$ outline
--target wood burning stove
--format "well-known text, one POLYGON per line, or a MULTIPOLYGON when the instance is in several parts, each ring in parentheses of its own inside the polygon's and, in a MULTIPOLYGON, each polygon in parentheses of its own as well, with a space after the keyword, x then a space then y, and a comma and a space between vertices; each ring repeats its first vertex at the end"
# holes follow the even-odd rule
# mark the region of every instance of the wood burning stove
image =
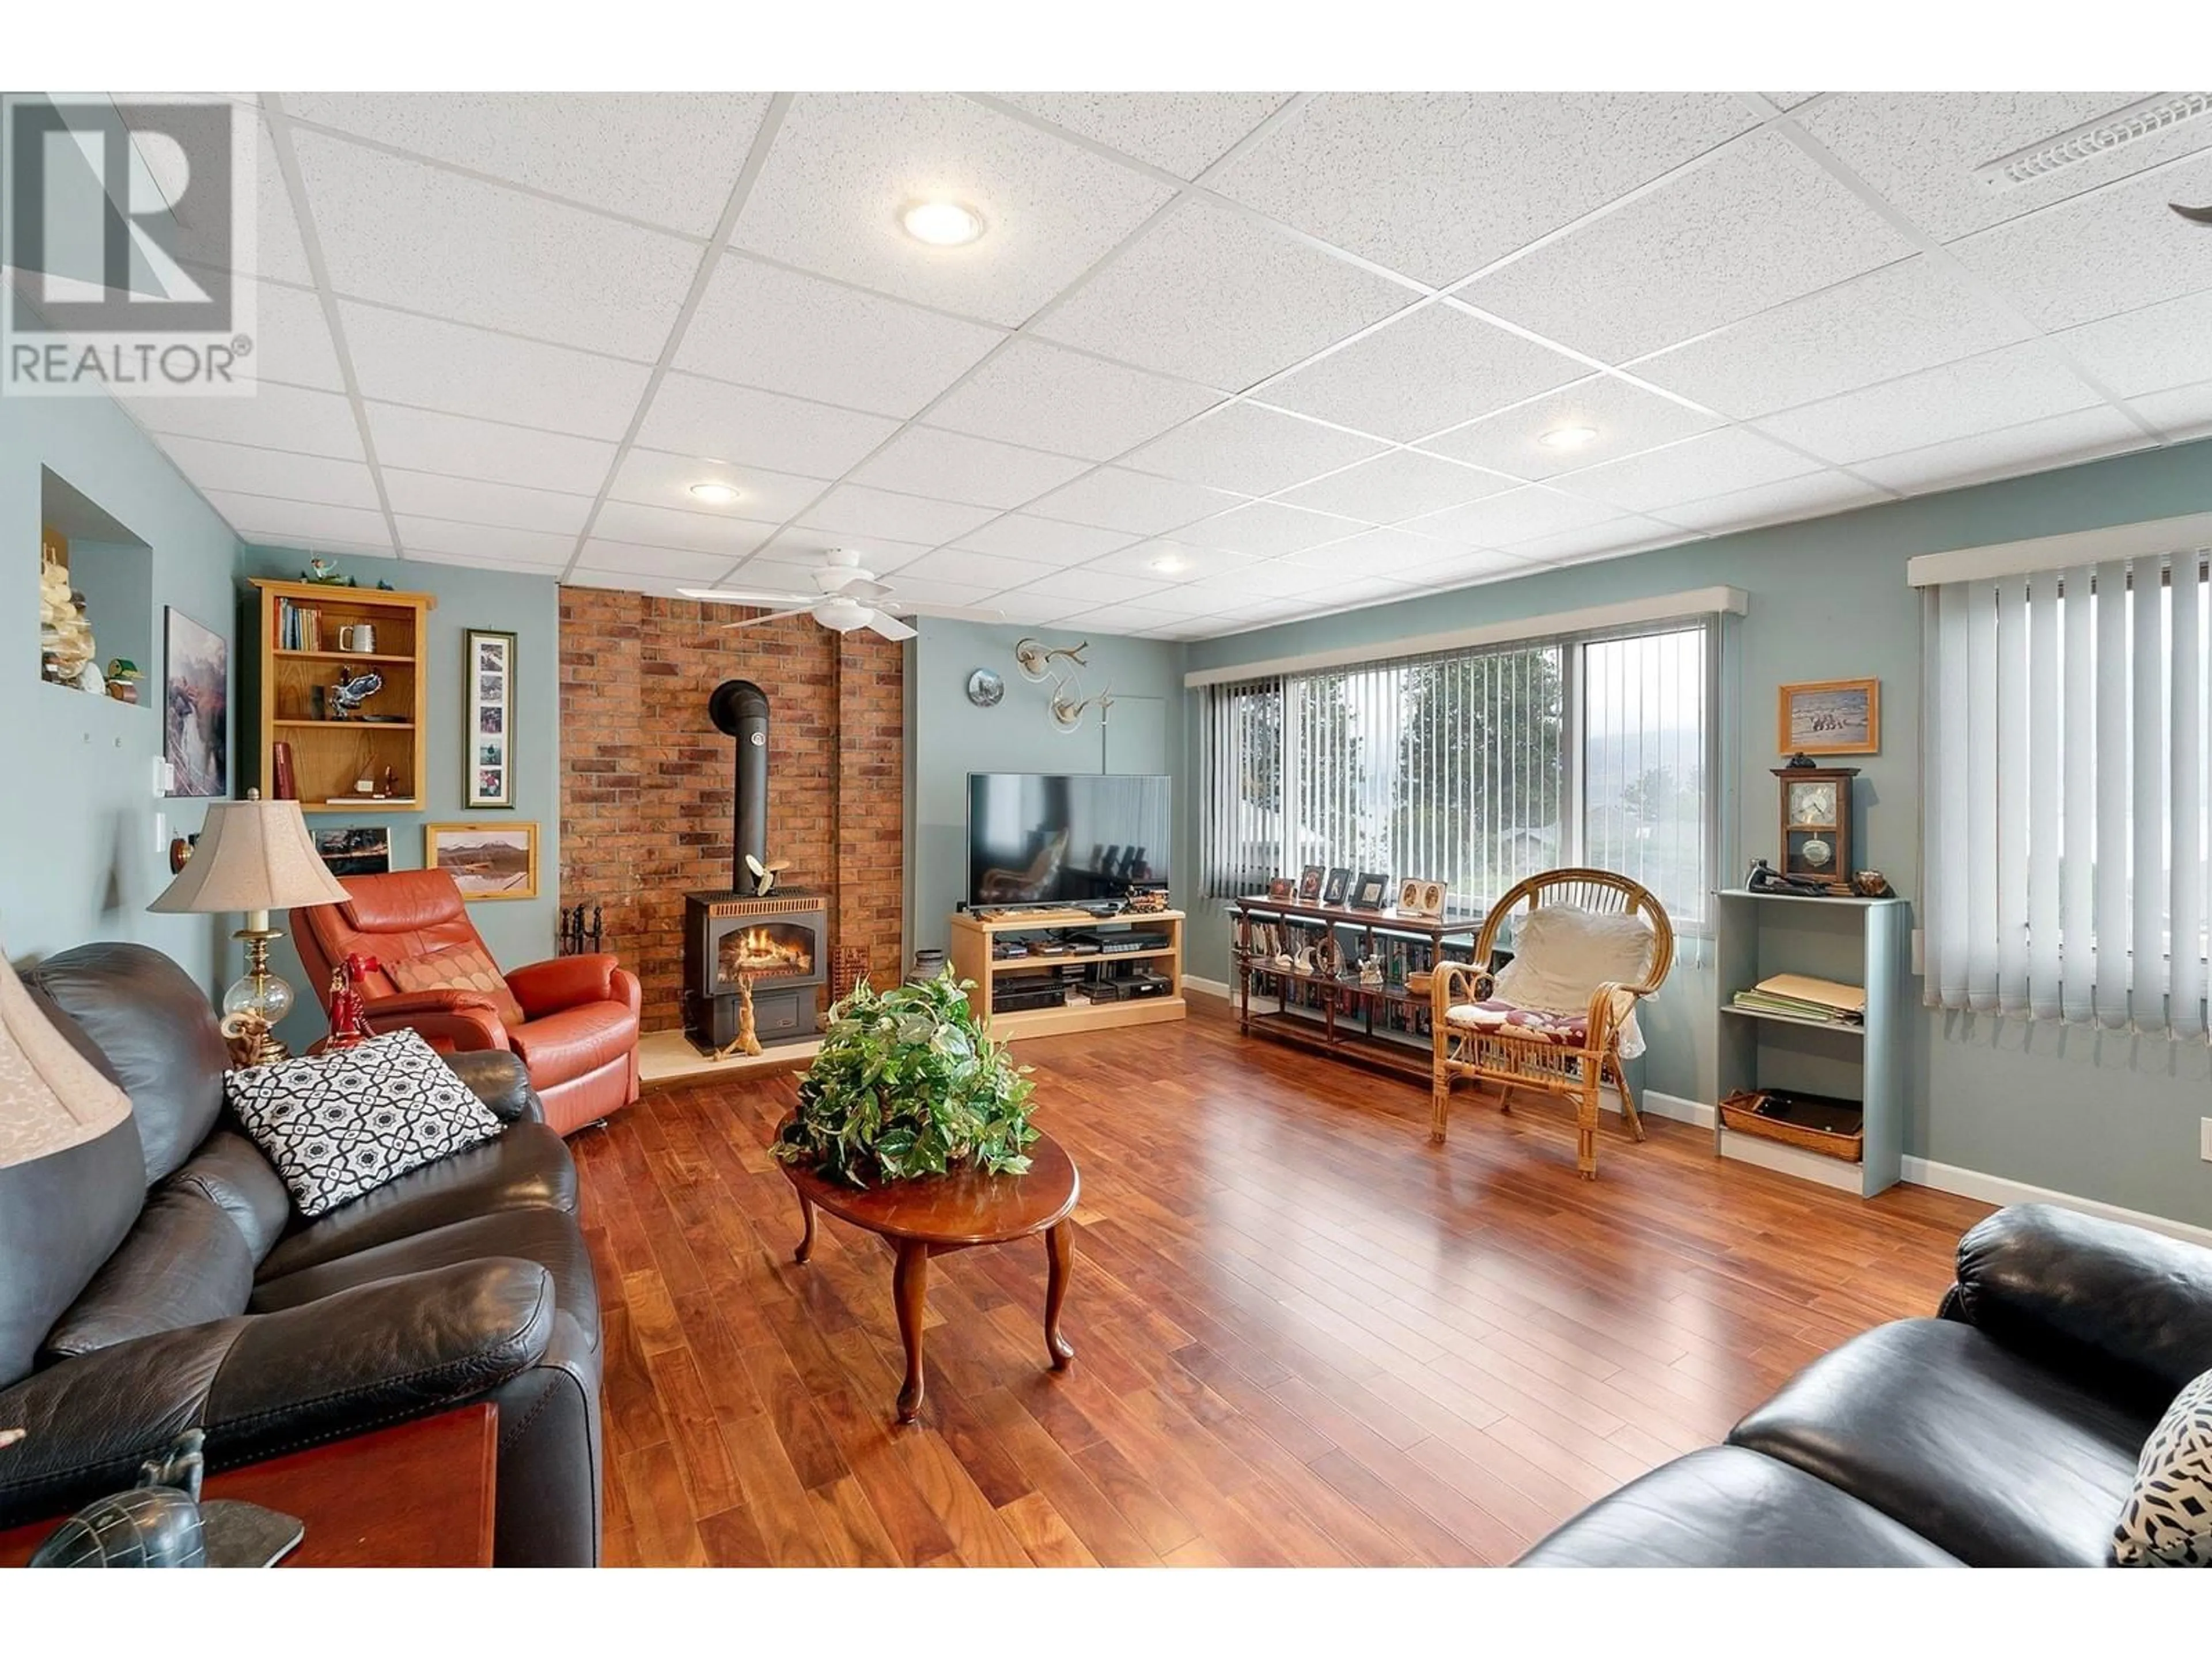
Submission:
POLYGON ((817 990, 826 981, 830 953, 825 896, 779 886, 763 894, 746 860, 766 865, 769 701, 753 683, 733 679, 717 687, 708 703, 716 727, 736 738, 731 890, 686 894, 684 1024, 691 1041, 709 1051, 727 1048, 738 1035, 742 981, 750 975, 757 1036, 763 1045, 800 1040, 815 1035, 817 990))

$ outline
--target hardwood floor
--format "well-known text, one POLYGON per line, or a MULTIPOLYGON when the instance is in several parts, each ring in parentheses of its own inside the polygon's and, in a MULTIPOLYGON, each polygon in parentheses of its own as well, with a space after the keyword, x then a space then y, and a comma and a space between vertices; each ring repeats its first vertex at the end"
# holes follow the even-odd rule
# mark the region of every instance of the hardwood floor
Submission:
POLYGON ((1597 1183, 1576 1177, 1571 1123, 1558 1105, 1522 1096, 1510 1116, 1463 1090, 1447 1147, 1426 1144, 1427 1091, 1238 1035, 1218 1001, 1200 996, 1188 1023, 1025 1042, 1045 1127, 1072 1152, 1084 1181, 1065 1329, 1078 1354, 1068 1373, 1049 1372, 1040 1325, 1047 1267, 1042 1243, 965 1251, 932 1264, 922 1421, 902 1430, 891 1420, 902 1368, 888 1254, 879 1241, 825 1216, 811 1266, 796 1267, 797 1202, 765 1149, 797 1079, 672 1085, 574 1142, 606 1316, 606 1559, 610 1565, 1458 1565, 1505 1562, 1579 1507, 1676 1453, 1711 1443, 1798 1366, 1868 1325, 1934 1310, 1958 1235, 1989 1206, 1910 1187, 1869 1202, 1711 1157, 1707 1133, 1654 1118, 1640 1148, 1607 1121, 1597 1183))

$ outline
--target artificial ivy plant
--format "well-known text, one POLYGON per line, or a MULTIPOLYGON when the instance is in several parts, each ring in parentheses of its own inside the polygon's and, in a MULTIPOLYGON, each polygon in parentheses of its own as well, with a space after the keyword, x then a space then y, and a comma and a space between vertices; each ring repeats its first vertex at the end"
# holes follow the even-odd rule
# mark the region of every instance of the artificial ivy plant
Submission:
POLYGON ((1030 1163, 1024 1150, 1039 1137, 1030 1121, 1028 1067, 1015 1066, 1004 1045, 988 1037, 964 993, 969 986, 947 969, 933 980, 878 993, 864 981, 835 1007, 818 1054, 799 1085, 796 1115, 781 1127, 773 1151, 782 1162, 811 1164, 821 1176, 857 1186, 933 1175, 970 1161, 994 1173, 1026 1174, 1030 1163))

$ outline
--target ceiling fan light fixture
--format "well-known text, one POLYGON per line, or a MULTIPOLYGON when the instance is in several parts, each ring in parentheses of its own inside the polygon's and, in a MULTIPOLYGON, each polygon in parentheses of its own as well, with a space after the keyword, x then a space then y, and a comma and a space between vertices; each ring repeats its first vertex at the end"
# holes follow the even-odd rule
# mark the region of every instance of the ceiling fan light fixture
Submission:
POLYGON ((689 485, 688 493, 700 502, 716 507, 731 505, 741 499, 743 492, 735 486, 716 481, 704 481, 689 485))
POLYGON ((949 248, 968 245, 980 240, 987 227, 981 213, 965 204, 945 199, 928 199, 910 204, 901 211, 901 223, 908 235, 930 246, 949 248))
POLYGON ((2160 93, 2040 142, 1981 165, 1973 176, 1986 189, 1996 192, 2010 191, 2089 160, 2112 149, 2144 138, 2212 112, 2212 91, 2160 93))
POLYGON ((1570 424, 1551 429, 1540 434, 1536 441, 1542 447, 1555 450, 1570 450, 1581 448, 1595 441, 1599 435, 1596 428, 1589 425, 1570 424))

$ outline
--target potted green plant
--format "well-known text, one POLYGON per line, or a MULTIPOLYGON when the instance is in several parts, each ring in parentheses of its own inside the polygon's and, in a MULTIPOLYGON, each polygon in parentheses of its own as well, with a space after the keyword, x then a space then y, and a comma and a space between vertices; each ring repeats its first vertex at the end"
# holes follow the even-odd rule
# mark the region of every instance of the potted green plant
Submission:
POLYGON ((942 1173, 970 1162, 993 1173, 1024 1175, 1030 1165, 1024 1150, 1039 1137, 1030 1121, 1031 1085, 1001 1043, 990 1039, 964 993, 969 987, 948 970, 933 979, 878 993, 865 981, 835 1007, 818 1054, 800 1084, 797 1112, 779 1131, 773 1154, 784 1163, 809 1163, 821 1176, 859 1187, 942 1173))

